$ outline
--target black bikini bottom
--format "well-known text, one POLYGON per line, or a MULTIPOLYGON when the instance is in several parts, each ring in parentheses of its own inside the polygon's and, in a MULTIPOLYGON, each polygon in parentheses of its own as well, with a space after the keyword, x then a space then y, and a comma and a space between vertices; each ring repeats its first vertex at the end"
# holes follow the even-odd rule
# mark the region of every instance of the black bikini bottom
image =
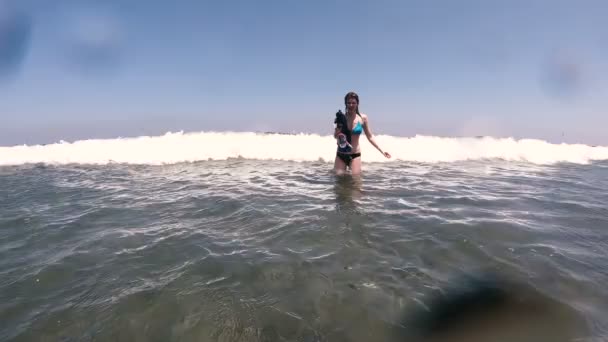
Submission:
POLYGON ((348 166, 350 166, 351 163, 353 159, 354 159, 361 156, 361 153, 345 153, 337 152, 337 156, 348 166))

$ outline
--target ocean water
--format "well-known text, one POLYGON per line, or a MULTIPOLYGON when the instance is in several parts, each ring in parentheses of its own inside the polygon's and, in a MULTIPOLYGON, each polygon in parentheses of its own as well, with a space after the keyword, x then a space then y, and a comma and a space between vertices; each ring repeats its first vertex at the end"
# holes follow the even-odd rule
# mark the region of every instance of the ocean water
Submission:
POLYGON ((473 341, 476 333, 485 341, 606 341, 608 332, 608 148, 547 143, 542 141, 486 138, 376 137, 380 144, 394 156, 389 160, 363 142, 363 175, 334 176, 331 171, 335 145, 330 136, 239 133, 179 133, 156 137, 86 141, 38 146, 0 147, 0 341, 473 341), (458 296, 464 293, 477 293, 479 297, 458 296))

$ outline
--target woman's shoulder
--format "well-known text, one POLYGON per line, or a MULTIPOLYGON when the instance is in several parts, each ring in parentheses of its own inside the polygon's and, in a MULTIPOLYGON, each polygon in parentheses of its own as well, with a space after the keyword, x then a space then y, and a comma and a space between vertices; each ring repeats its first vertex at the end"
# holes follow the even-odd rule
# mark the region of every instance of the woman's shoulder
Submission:
POLYGON ((364 113, 360 113, 360 115, 363 121, 366 122, 368 118, 368 115, 364 113))

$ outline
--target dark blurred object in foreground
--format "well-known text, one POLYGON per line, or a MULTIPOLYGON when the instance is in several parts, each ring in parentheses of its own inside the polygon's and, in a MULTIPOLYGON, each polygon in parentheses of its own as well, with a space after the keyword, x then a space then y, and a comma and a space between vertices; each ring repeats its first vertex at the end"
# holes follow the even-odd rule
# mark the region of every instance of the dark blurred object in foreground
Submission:
POLYGON ((575 310, 540 293, 528 285, 520 284, 491 275, 485 275, 475 278, 471 277, 454 282, 454 286, 442 293, 434 295, 432 300, 426 304, 427 308, 408 313, 403 321, 396 340, 428 342, 465 342, 490 341, 494 342, 511 341, 525 342, 530 341, 549 341, 553 342, 583 340, 588 334, 585 320, 575 310))
POLYGON ((14 76, 19 69, 26 55, 28 49, 31 31, 31 21, 29 16, 23 13, 9 10, 4 6, 0 6, 0 80, 5 78, 14 76))

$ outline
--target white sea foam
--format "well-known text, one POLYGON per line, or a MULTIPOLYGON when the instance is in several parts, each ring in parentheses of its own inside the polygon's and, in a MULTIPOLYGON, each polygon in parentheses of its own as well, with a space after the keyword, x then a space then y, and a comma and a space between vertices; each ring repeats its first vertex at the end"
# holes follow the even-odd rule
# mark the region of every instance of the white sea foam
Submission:
MULTIPOLYGON (((336 143, 333 137, 310 134, 277 134, 222 132, 173 133, 169 132, 162 136, 88 140, 45 145, 0 147, 0 165, 18 165, 32 163, 59 164, 105 164, 109 163, 152 164, 156 165, 207 160, 224 160, 230 158, 239 158, 269 160, 318 161, 333 162, 335 157, 336 143)), ((608 147, 579 144, 553 144, 542 140, 482 137, 483 138, 454 138, 429 136, 399 137, 380 135, 374 138, 384 150, 391 153, 393 159, 387 159, 382 155, 362 136, 362 154, 364 162, 388 162, 397 160, 423 162, 450 162, 481 159, 499 159, 511 161, 525 161, 536 164, 549 164, 564 162, 584 164, 594 160, 608 160, 608 147)))

